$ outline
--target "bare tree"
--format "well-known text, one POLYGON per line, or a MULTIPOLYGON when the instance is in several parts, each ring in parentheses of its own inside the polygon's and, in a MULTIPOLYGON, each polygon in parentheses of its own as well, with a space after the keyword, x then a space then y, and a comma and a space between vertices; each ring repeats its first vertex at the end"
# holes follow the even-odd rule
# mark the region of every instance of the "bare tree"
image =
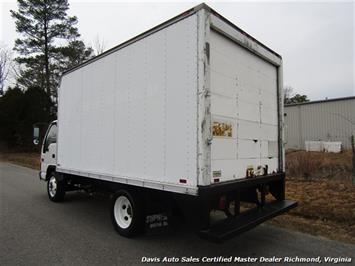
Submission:
POLYGON ((8 79, 10 75, 12 68, 12 52, 5 47, 7 46, 1 45, 0 48, 0 96, 1 94, 2 96, 5 85, 5 83, 8 79))
POLYGON ((289 86, 285 86, 284 89, 284 103, 287 103, 289 99, 293 96, 293 91, 294 91, 293 87, 289 86))
POLYGON ((93 43, 93 47, 94 53, 96 56, 104 52, 105 48, 105 41, 104 39, 99 37, 99 35, 95 35, 97 36, 95 37, 93 43))

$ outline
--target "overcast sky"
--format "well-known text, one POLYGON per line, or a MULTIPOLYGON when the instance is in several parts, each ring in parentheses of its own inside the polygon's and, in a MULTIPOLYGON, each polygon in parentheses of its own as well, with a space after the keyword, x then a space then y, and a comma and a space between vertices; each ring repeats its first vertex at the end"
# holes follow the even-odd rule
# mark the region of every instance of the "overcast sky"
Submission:
MULTIPOLYGON (((354 66, 355 58, 355 33, 354 20, 355 6, 353 1, 309 2, 265 2, 207 1, 206 3, 222 15, 263 43, 283 56, 284 66, 284 85, 295 87, 295 92, 308 95, 312 100, 350 96, 355 95, 355 70, 354 66)), ((92 45, 97 36, 104 41, 106 50, 200 3, 188 1, 134 2, 125 3, 118 1, 90 1, 70 0, 70 14, 78 16, 78 28, 86 44, 92 45)), ((10 15, 9 9, 17 9, 16 1, 1 1, 0 35, 1 42, 11 48, 17 35, 14 22, 10 15)))

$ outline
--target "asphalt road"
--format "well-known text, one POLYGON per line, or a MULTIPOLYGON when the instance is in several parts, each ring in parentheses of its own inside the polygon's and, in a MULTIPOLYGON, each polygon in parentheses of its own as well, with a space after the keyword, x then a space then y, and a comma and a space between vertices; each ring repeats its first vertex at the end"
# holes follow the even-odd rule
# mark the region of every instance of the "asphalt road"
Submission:
POLYGON ((343 244, 338 242, 264 225, 258 227, 231 240, 222 244, 214 244, 201 239, 193 233, 182 230, 151 234, 133 239, 124 238, 116 234, 111 224, 108 209, 108 200, 102 197, 91 197, 81 192, 73 192, 66 195, 66 201, 62 203, 51 203, 47 197, 45 183, 39 180, 37 171, 22 167, 0 162, 0 265, 133 265, 142 264, 142 257, 156 257, 161 260, 165 257, 172 257, 179 258, 192 256, 200 260, 204 257, 212 258, 220 256, 229 257, 255 258, 266 257, 320 257, 324 262, 324 257, 352 257, 354 264, 355 256, 355 246, 343 244))

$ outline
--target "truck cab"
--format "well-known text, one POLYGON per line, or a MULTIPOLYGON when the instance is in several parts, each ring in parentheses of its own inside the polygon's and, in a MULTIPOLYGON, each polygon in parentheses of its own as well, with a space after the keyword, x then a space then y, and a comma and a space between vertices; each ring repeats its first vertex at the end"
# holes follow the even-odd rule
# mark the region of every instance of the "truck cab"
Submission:
MULTIPOLYGON (((57 160, 57 131, 58 133, 57 121, 54 121, 49 125, 42 143, 41 150, 41 155, 40 159, 41 163, 39 175, 39 178, 44 181, 47 181, 47 193, 50 200, 56 202, 62 201, 68 188, 68 187, 63 177, 56 172, 57 160)), ((34 143, 39 145, 39 129, 34 126, 34 143)))
POLYGON ((41 161, 40 173, 39 175, 41 180, 48 180, 49 175, 51 171, 55 171, 55 169, 57 161, 57 121, 53 121, 49 126, 45 135, 45 137, 42 144, 41 151, 41 157, 40 161, 41 161))

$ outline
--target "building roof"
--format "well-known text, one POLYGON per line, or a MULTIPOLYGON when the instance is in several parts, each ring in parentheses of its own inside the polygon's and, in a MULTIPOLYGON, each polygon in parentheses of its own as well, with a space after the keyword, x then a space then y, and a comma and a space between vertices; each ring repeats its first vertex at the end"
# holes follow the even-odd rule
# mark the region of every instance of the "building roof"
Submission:
POLYGON ((320 100, 306 102, 298 103, 289 104, 285 104, 285 107, 289 107, 303 105, 312 104, 321 103, 325 103, 329 102, 338 101, 350 100, 355 99, 355 96, 350 96, 346 97, 336 98, 320 100))

